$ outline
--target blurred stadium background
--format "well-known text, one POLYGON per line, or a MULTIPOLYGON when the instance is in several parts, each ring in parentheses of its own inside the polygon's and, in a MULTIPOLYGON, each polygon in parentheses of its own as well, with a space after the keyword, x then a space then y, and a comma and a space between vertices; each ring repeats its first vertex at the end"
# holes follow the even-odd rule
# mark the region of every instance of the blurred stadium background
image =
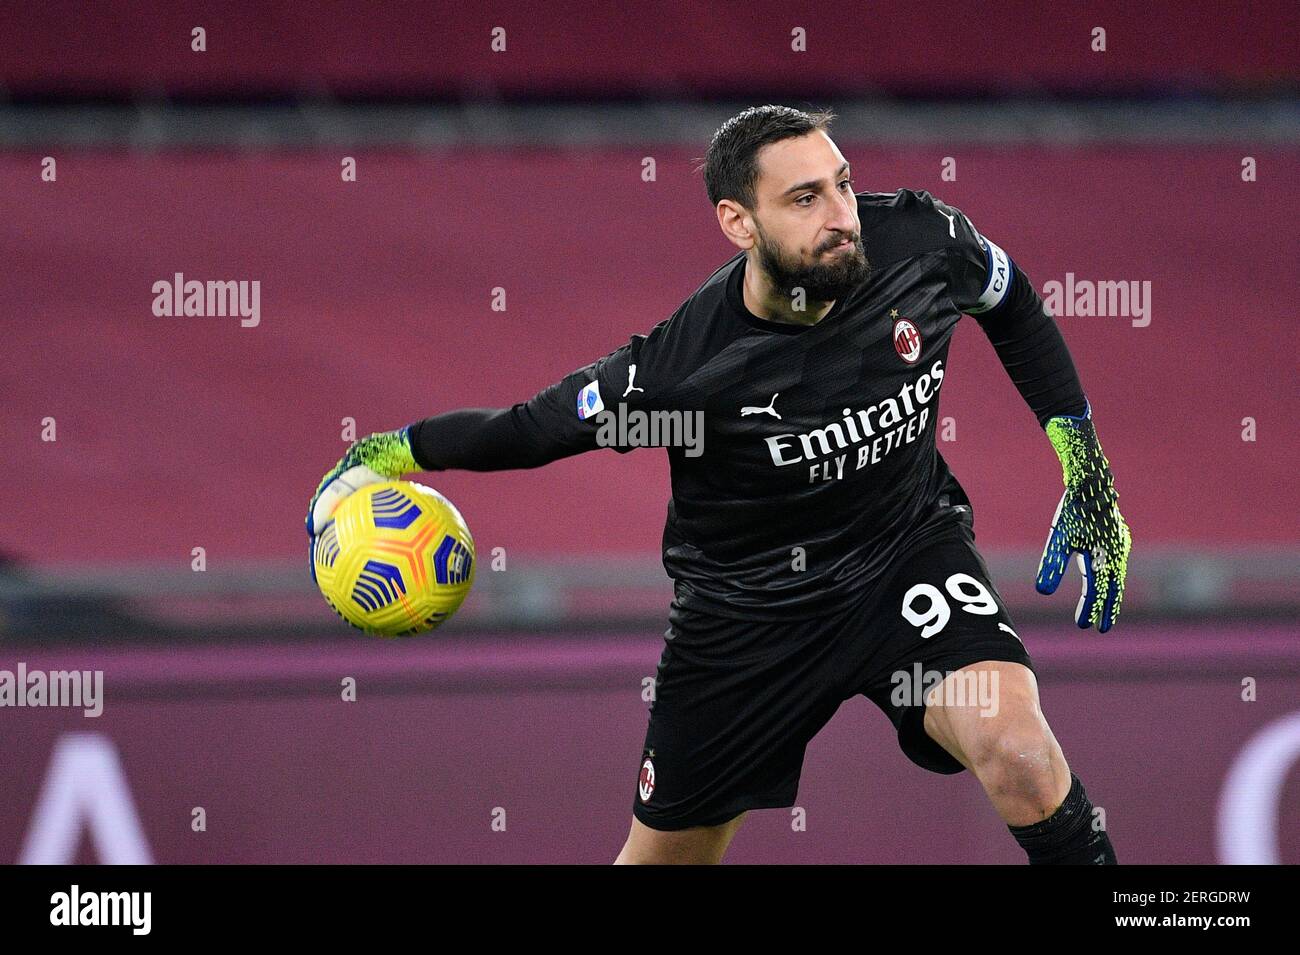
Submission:
MULTIPOLYGON (((1300 862, 1300 647, 1297 643, 1296 351, 1300 130, 1300 32, 1292 3, 992 4, 577 3, 137 3, 0 5, 0 262, 4 263, 0 436, 15 463, 0 520, 0 670, 103 670, 105 711, 0 708, 0 861, 325 862, 610 862, 626 834, 670 590, 657 555, 669 485, 662 453, 589 454, 531 472, 426 476, 465 513, 479 548, 478 584, 458 617, 438 633, 404 642, 372 641, 344 628, 311 587, 302 522, 310 491, 345 447, 349 419, 359 436, 457 407, 513 404, 661 321, 729 255, 694 164, 720 122, 748 105, 830 106, 859 189, 924 188, 961 208, 1036 281, 1149 281, 1151 317, 1057 315, 1094 407, 1136 543, 1122 623, 1105 638, 1073 629, 1074 580, 1052 599, 1033 594, 1032 575, 1061 488, 1057 460, 973 322, 958 332, 940 415, 954 426, 940 449, 975 501, 977 536, 1039 668, 1045 714, 1107 821, 1122 862, 1300 862), (154 317, 151 284, 179 272, 190 278, 261 281, 261 319, 154 317)), ((751 814, 728 856, 732 862, 1023 862, 973 778, 930 776, 901 756, 886 718, 859 697, 810 745, 799 796, 806 829, 781 810, 751 814)))

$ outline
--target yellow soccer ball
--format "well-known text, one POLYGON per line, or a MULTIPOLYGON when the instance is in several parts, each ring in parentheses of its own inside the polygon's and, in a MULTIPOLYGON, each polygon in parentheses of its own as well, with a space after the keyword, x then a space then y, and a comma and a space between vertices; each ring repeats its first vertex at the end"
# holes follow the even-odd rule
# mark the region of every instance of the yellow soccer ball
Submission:
POLYGON ((463 602, 473 583, 475 546, 463 516, 449 500, 432 488, 404 480, 367 485, 344 498, 316 539, 313 555, 317 585, 328 603, 345 621, 369 634, 386 637, 411 636, 434 629, 450 618, 463 602))

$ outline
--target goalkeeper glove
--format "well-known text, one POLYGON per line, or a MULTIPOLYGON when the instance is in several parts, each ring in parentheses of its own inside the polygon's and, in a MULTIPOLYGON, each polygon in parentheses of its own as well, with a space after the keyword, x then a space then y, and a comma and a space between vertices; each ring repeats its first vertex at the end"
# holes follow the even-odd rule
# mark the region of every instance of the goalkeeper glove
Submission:
POLYGON ((332 519, 332 515, 344 498, 355 491, 367 485, 400 478, 403 474, 420 470, 414 459, 407 427, 396 431, 375 433, 353 442, 339 462, 323 477, 310 501, 305 525, 309 538, 312 577, 315 581, 314 549, 316 537, 332 519))
POLYGON ((1112 473, 1097 438, 1088 404, 1082 417, 1057 416, 1050 419, 1044 428, 1062 464, 1065 490, 1055 514, 1037 575, 1036 588, 1042 594, 1054 594, 1063 576, 1069 556, 1076 553, 1083 578, 1083 591, 1075 612, 1075 623, 1084 630, 1095 626, 1104 634, 1116 623, 1122 601, 1132 534, 1119 511, 1112 473))

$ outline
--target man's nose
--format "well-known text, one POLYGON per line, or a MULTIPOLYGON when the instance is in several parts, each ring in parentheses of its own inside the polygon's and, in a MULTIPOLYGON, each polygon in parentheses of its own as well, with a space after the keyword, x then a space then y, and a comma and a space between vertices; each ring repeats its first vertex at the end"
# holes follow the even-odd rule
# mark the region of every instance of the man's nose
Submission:
POLYGON ((825 225, 828 231, 839 233, 843 235, 852 236, 856 234, 858 226, 856 218, 856 196, 849 195, 840 199, 833 208, 835 212, 825 225))

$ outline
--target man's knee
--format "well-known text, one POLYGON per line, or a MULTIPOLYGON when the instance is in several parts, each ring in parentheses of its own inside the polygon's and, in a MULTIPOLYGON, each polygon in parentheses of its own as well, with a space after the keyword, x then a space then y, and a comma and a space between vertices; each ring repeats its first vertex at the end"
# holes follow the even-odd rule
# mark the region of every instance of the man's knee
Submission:
POLYGON ((1023 751, 1030 752, 1051 735, 1038 705, 1037 688, 1032 673, 1022 666, 1003 662, 970 665, 950 674, 927 694, 923 726, 926 732, 972 770, 999 764, 1023 751))
POLYGON ((1032 794, 1041 789, 1054 791, 1057 786, 1055 763, 1059 760, 1059 747, 1038 705, 1037 695, 1033 685, 1002 686, 995 707, 927 707, 925 729, 958 757, 988 788, 1032 794))
POLYGON ((989 721, 986 731, 980 733, 970 748, 971 769, 1001 810, 1024 818, 1042 819, 1059 805, 1069 784, 1068 767, 1058 744, 1045 720, 1035 707, 1032 711, 1013 712, 989 721))
POLYGON ((969 755, 972 766, 977 775, 996 775, 1009 783, 1030 784, 1037 778, 1050 773, 1053 754, 1054 741, 1045 723, 1041 720, 1019 719, 990 725, 977 739, 969 755))

